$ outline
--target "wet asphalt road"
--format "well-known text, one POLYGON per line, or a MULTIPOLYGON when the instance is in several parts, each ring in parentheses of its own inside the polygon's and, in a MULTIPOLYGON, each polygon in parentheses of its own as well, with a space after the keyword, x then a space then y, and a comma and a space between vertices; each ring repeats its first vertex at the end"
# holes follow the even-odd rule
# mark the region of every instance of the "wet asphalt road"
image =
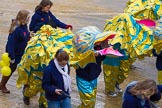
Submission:
MULTIPOLYGON (((51 10, 56 16, 58 18, 64 22, 68 24, 72 24, 74 29, 73 32, 77 31, 79 28, 92 25, 99 27, 102 31, 104 26, 106 19, 109 19, 118 14, 122 13, 125 6, 127 0, 56 0, 52 0, 54 4, 51 10)), ((15 17, 17 13, 20 9, 26 9, 30 11, 32 16, 35 6, 41 1, 39 0, 1 0, 0 7, 0 53, 1 55, 4 51, 6 42, 7 41, 8 31, 10 25, 11 19, 15 18, 15 17)), ((22 90, 20 90, 15 87, 17 75, 17 72, 15 72, 9 81, 7 87, 11 90, 11 94, 4 94, 0 91, 0 108, 38 108, 38 104, 37 99, 39 95, 34 97, 31 101, 31 105, 27 106, 23 104, 22 97, 22 90)), ((157 73, 155 66, 155 58, 145 58, 144 60, 140 61, 137 60, 134 64, 136 68, 131 70, 129 76, 121 86, 124 90, 124 88, 130 81, 135 80, 142 80, 147 78, 151 78, 155 80, 156 80, 156 71, 157 73)), ((121 108, 121 95, 120 93, 118 97, 113 98, 109 97, 104 94, 104 81, 102 73, 99 78, 98 90, 96 108, 121 108)), ((77 105, 80 103, 75 81, 75 73, 73 69, 72 70, 72 81, 73 87, 72 100, 72 104, 77 105)))

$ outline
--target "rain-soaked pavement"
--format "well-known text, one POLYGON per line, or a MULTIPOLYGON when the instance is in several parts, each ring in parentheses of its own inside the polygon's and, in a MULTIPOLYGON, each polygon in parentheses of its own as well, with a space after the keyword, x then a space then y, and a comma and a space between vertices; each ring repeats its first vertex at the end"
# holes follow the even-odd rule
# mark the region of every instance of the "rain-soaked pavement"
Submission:
MULTIPOLYGON (((72 24, 74 28, 73 32, 74 32, 80 28, 86 26, 93 25, 98 27, 102 30, 104 26, 106 18, 107 19, 109 19, 116 15, 117 15, 123 12, 123 8, 124 8, 127 0, 52 0, 54 4, 51 10, 53 11, 53 12, 59 19, 68 24, 72 24)), ((4 52, 6 41, 7 41, 8 31, 10 25, 11 19, 16 17, 17 12, 21 9, 26 9, 30 11, 32 16, 35 6, 41 1, 39 0, 1 0, 0 7, 0 55, 4 52)), ((15 87, 17 75, 16 71, 12 76, 8 83, 7 87, 11 90, 11 94, 3 94, 0 90, 0 108, 38 108, 38 97, 39 95, 34 97, 31 101, 31 105, 27 106, 23 104, 22 97, 22 90, 20 90, 15 87)), ((156 71, 157 73, 155 66, 155 58, 145 58, 145 59, 141 61, 137 60, 134 64, 136 68, 131 70, 129 76, 124 82, 121 86, 124 90, 124 88, 130 81, 135 80, 142 80, 147 78, 151 78, 155 80, 156 80, 156 71)), ((99 78, 98 90, 96 108, 121 108, 121 94, 118 96, 114 98, 105 95, 104 92, 104 81, 102 73, 99 78)), ((80 103, 75 81, 75 73, 72 69, 72 82, 73 86, 72 99, 72 104, 77 105, 80 103)), ((162 104, 160 101, 159 103, 162 108, 162 104)))

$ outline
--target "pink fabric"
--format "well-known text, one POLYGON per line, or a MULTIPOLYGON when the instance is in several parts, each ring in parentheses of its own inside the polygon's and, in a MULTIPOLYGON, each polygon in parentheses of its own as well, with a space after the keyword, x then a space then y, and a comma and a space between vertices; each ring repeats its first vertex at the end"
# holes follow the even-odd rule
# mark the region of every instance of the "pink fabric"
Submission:
POLYGON ((156 26, 156 24, 154 20, 146 19, 142 19, 144 20, 137 20, 136 19, 137 23, 142 24, 146 26, 156 26))
POLYGON ((121 56, 125 56, 119 52, 120 51, 115 50, 111 47, 108 47, 110 48, 106 48, 98 51, 96 51, 100 53, 100 55, 108 55, 111 54, 109 55, 121 56))

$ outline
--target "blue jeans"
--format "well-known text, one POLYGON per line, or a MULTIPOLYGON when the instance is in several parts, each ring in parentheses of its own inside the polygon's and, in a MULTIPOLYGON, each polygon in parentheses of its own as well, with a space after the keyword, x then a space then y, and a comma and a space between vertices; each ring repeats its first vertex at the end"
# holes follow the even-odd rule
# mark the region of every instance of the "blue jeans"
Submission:
POLYGON ((66 98, 66 99, 58 101, 54 101, 48 100, 48 108, 71 108, 71 99, 70 98, 66 98))

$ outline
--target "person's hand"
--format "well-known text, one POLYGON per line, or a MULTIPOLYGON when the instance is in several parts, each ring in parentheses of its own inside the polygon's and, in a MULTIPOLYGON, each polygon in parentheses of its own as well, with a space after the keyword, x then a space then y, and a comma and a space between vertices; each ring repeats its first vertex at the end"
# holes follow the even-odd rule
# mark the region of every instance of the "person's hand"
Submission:
POLYGON ((15 59, 11 60, 10 59, 10 63, 13 63, 11 64, 15 63, 15 59))
POLYGON ((73 30, 73 29, 72 25, 67 25, 66 28, 67 29, 73 30))
POLYGON ((33 37, 35 35, 34 31, 30 31, 30 37, 33 37))
POLYGON ((55 93, 59 95, 63 95, 61 94, 62 90, 58 89, 55 89, 55 93))
POLYGON ((95 56, 99 56, 100 55, 99 52, 96 51, 94 54, 95 56))

